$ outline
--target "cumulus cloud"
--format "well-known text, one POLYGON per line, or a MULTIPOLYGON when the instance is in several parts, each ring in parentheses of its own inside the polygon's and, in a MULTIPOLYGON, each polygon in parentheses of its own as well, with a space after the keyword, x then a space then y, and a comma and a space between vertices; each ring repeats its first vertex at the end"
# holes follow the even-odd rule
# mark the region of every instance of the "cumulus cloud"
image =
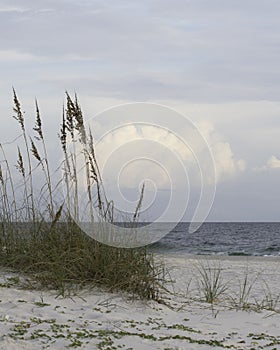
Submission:
POLYGON ((206 121, 198 122, 198 127, 207 141, 211 150, 215 162, 217 181, 224 179, 228 176, 232 176, 244 171, 246 167, 246 163, 244 159, 240 159, 234 155, 234 153, 229 142, 224 141, 222 136, 217 132, 212 124, 206 121))
POLYGON ((222 178, 225 175, 234 175, 240 171, 244 171, 246 162, 242 159, 236 159, 231 148, 230 144, 227 142, 215 142, 217 143, 213 143, 212 148, 216 166, 217 174, 218 179, 222 178))
POLYGON ((256 171, 262 171, 270 169, 275 169, 280 168, 280 159, 274 155, 272 155, 267 161, 267 162, 264 166, 260 167, 257 167, 253 169, 256 171))
POLYGON ((108 183, 114 183, 117 179, 122 187, 136 187, 145 179, 149 179, 156 184, 156 188, 165 189, 170 187, 170 177, 174 187, 181 182, 183 161, 184 163, 193 161, 190 149, 170 131, 151 125, 138 126, 132 125, 128 125, 110 132, 97 144, 97 153, 100 167, 104 172, 104 176, 108 183), (181 168, 181 172, 177 171, 181 168))
POLYGON ((280 168, 280 159, 273 155, 272 155, 267 162, 267 167, 272 168, 280 168))
MULTIPOLYGON (((199 173, 202 167, 207 160, 205 145, 202 141, 197 138, 197 134, 191 129, 185 131, 187 144, 174 132, 151 125, 138 126, 134 125, 126 125, 119 129, 110 131, 98 144, 97 149, 98 158, 100 166, 104 171, 104 175, 109 184, 112 180, 118 174, 122 186, 127 187, 136 187, 141 183, 141 179, 149 179, 156 184, 158 188, 165 189, 170 187, 170 180, 175 188, 180 188, 185 181, 187 176, 192 183, 198 185, 199 173)), ((205 122, 201 124, 200 129, 208 144, 208 148, 212 154, 216 171, 216 181, 219 181, 229 176, 234 176, 245 169, 245 161, 235 156, 229 143, 224 141, 222 137, 215 131, 213 125, 205 122)), ((210 177, 206 179, 206 183, 210 184, 214 179, 210 177)))

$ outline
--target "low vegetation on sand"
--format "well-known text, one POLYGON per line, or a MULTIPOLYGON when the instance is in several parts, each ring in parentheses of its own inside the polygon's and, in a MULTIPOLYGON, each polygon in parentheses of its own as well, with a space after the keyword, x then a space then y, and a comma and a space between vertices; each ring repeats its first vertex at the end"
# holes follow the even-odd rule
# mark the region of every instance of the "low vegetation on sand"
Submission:
MULTIPOLYGON (((31 275, 40 287, 55 288, 62 294, 75 286, 94 284, 102 286, 112 291, 124 291, 135 297, 147 299, 157 299, 165 279, 165 270, 162 264, 157 265, 152 254, 148 253, 145 247, 137 248, 120 248, 103 244, 86 235, 76 223, 79 222, 79 194, 80 186, 77 172, 83 170, 86 183, 86 199, 91 221, 101 220, 114 224, 114 203, 107 198, 97 163, 92 132, 86 129, 82 111, 76 96, 72 98, 67 92, 59 134, 62 162, 56 172, 52 172, 48 154, 47 142, 43 130, 43 125, 38 103, 35 101, 35 119, 31 134, 28 130, 20 102, 14 90, 14 116, 19 126, 21 135, 11 144, 17 149, 17 159, 8 159, 5 145, 0 145, 0 265, 31 275), (83 159, 83 166, 78 168, 78 157, 83 159), (62 197, 61 186, 65 189, 62 197), (37 188, 41 180, 41 187, 37 188), (98 218, 94 216, 97 211, 98 218)), ((139 216, 142 198, 141 196, 134 215, 133 220, 139 216)))

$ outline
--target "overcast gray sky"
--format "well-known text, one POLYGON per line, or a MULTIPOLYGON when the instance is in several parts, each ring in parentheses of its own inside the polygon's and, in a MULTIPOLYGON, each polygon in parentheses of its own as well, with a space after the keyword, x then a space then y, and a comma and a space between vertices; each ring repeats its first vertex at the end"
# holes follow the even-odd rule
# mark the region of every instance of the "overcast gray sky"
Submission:
MULTIPOLYGON (((25 109, 27 117, 33 120, 33 101, 36 96, 39 100, 49 141, 50 153, 56 152, 57 132, 52 131, 59 126, 65 90, 78 93, 86 117, 89 118, 105 109, 124 102, 146 101, 167 105, 188 116, 198 127, 209 143, 214 158, 217 171, 217 192, 209 220, 262 221, 278 221, 280 217, 280 9, 279 0, 144 0, 140 1, 118 0, 99 1, 91 0, 61 0, 51 1, 0 0, 0 70, 1 142, 6 142, 18 132, 12 119, 12 98, 11 87, 15 87, 25 109)), ((134 182, 130 180, 129 191, 134 182)), ((119 139, 113 135, 113 142, 119 139)), ((155 211, 161 207, 158 203, 155 211)))

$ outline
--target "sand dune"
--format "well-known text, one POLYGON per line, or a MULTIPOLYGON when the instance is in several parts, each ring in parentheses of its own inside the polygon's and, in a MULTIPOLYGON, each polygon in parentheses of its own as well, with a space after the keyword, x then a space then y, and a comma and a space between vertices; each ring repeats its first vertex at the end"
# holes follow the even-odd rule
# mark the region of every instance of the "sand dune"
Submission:
POLYGON ((0 294, 0 349, 64 349, 68 347, 87 349, 205 349, 219 348, 246 349, 280 349, 280 303, 276 300, 280 293, 280 258, 206 257, 189 256, 185 258, 181 256, 170 255, 163 258, 170 269, 170 275, 174 282, 168 286, 172 294, 165 294, 163 299, 167 305, 155 302, 130 301, 125 295, 107 293, 99 289, 88 291, 80 291, 78 295, 67 298, 57 297, 57 292, 20 289, 20 285, 14 275, 6 271, 2 271, 0 294), (214 304, 205 303, 201 286, 201 277, 198 270, 202 266, 207 269, 220 269, 222 278, 221 283, 226 284, 227 288, 217 299, 214 304), (252 286, 242 305, 240 298, 244 277, 248 276, 247 289, 252 286))

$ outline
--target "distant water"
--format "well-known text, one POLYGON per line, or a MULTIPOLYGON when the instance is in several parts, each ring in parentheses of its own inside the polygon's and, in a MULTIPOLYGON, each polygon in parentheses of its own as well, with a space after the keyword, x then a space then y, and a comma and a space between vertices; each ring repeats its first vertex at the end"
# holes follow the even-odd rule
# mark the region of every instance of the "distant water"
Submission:
MULTIPOLYGON (((148 250, 165 254, 172 253, 203 255, 258 256, 280 256, 280 222, 235 222, 231 223, 227 222, 218 222, 220 223, 208 222, 204 223, 195 233, 188 233, 189 226, 189 222, 182 222, 177 224, 167 223, 157 223, 150 229, 149 223, 139 223, 138 221, 137 226, 147 226, 147 233, 154 238, 162 236, 162 231, 171 232, 153 244, 149 245, 148 250)), ((20 227, 23 233, 29 232, 29 223, 14 223, 17 228, 20 227)), ((115 223, 119 226, 131 227, 131 223, 115 223)), ((0 234, 2 227, 0 222, 0 234)))
MULTIPOLYGON (((204 224, 193 234, 188 233, 189 223, 180 223, 168 234, 159 241, 151 245, 149 249, 156 252, 165 253, 173 253, 177 252, 181 254, 218 255, 269 256, 280 256, 280 223, 271 223, 267 222, 263 223, 258 222, 252 223, 213 223, 209 222, 204 224)), ((158 225, 158 229, 166 224, 162 223, 158 225)))

